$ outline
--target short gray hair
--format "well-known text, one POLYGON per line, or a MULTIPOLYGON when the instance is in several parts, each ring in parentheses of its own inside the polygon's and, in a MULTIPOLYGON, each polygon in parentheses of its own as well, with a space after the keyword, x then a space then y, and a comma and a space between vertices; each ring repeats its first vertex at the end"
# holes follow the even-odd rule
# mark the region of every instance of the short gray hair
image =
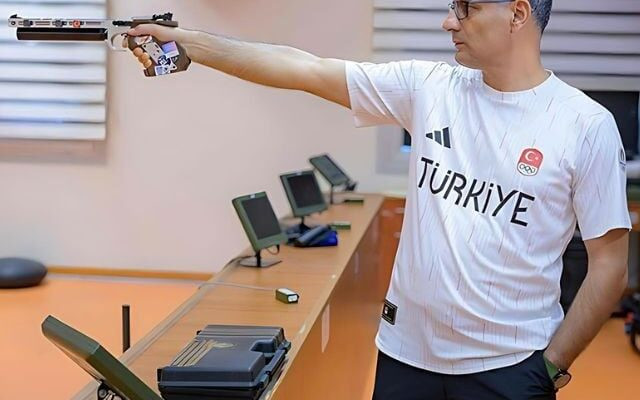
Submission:
POLYGON ((532 13, 541 31, 543 33, 549 21, 552 5, 552 0, 529 0, 532 8, 532 13))

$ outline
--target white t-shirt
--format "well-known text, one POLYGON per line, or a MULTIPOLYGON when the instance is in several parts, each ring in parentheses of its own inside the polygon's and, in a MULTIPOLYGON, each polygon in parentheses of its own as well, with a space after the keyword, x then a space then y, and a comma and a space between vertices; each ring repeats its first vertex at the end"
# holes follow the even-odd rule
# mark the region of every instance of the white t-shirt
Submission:
POLYGON ((584 241, 601 236, 613 228, 631 228, 626 199, 625 153, 613 116, 606 109, 553 75, 534 89, 517 92, 499 92, 484 84, 481 71, 439 63, 414 60, 381 64, 347 62, 346 72, 352 109, 357 126, 396 124, 411 132, 412 142, 405 216, 387 300, 396 308, 394 320, 382 318, 376 340, 379 350, 409 365, 440 373, 453 374, 474 373, 516 364, 547 345, 563 319, 563 312, 559 303, 562 256, 578 222, 584 241))

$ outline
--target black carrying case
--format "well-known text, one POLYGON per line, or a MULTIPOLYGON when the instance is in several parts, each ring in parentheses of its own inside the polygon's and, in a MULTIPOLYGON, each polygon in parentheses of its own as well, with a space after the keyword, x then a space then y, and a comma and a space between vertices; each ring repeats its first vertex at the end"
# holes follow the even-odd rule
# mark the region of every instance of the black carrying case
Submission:
POLYGON ((278 376, 281 371, 286 355, 291 345, 285 338, 283 329, 276 327, 263 327, 208 325, 177 355, 170 365, 158 369, 158 385, 163 398, 167 400, 221 400, 258 399, 268 384, 278 376))

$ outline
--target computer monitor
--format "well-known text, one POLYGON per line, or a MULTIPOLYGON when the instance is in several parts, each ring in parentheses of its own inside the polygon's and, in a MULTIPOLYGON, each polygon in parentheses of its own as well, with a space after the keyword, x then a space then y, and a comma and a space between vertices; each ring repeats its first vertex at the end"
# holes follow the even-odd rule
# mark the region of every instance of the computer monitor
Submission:
POLYGON ((240 262, 241 265, 250 266, 265 267, 273 265, 279 262, 279 260, 267 260, 261 258, 261 250, 271 247, 279 245, 287 241, 287 238, 282 229, 269 200, 265 192, 236 197, 232 202, 253 249, 256 253, 255 258, 248 258, 240 262))
POLYGON ((330 204, 334 204, 334 193, 335 187, 343 185, 346 191, 354 191, 358 182, 353 182, 345 172, 337 164, 329 155, 323 154, 309 159, 310 162, 330 184, 331 187, 329 199, 330 199, 330 204))
POLYGON ((309 161, 332 186, 338 186, 349 183, 350 181, 349 177, 346 174, 327 154, 323 154, 315 157, 310 158, 309 161))
POLYGON ((293 216, 302 218, 301 226, 304 225, 304 217, 314 213, 323 211, 328 208, 313 170, 305 170, 281 175, 280 177, 286 194, 292 209, 293 216))
POLYGON ((109 398, 109 390, 124 400, 161 400, 163 399, 98 343, 89 337, 69 326, 52 316, 48 316, 41 325, 43 334, 91 376, 103 384, 99 387, 97 396, 100 400, 109 398))
POLYGON ((639 118, 640 98, 640 93, 636 91, 585 91, 586 94, 609 110, 613 115, 619 130, 627 158, 632 159, 637 157, 639 153, 640 122, 639 118))

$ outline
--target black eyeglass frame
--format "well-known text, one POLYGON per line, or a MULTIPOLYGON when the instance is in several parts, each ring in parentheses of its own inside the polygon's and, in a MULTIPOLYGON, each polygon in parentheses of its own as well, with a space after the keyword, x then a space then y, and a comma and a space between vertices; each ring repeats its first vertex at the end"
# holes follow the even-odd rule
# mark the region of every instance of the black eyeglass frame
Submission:
POLYGON ((454 0, 448 5, 451 10, 453 10, 458 20, 462 20, 468 17, 468 12, 469 4, 486 3, 510 3, 516 0, 480 0, 474 1, 454 0), (459 11, 455 4, 464 4, 464 15, 459 14, 459 11))

